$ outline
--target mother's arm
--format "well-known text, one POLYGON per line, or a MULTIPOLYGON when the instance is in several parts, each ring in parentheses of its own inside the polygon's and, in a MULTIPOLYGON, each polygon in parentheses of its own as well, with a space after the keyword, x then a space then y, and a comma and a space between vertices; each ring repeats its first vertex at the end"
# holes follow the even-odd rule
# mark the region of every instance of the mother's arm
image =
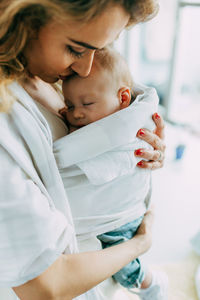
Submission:
POLYGON ((140 129, 137 134, 137 137, 145 141, 150 144, 153 148, 153 150, 147 149, 139 149, 135 151, 135 156, 140 157, 146 160, 142 160, 136 165, 141 168, 145 168, 153 170, 156 169, 163 167, 165 155, 165 149, 166 147, 163 140, 164 140, 164 121, 162 117, 157 113, 154 113, 152 117, 156 125, 156 129, 152 132, 146 129, 140 129))
POLYGON ((61 255, 46 271, 36 278, 20 286, 13 288, 18 297, 23 300, 70 300, 87 291, 111 276, 124 266, 134 259, 148 250, 151 245, 151 234, 153 219, 153 211, 147 212, 139 229, 134 238, 126 242, 103 250, 67 255, 61 255))

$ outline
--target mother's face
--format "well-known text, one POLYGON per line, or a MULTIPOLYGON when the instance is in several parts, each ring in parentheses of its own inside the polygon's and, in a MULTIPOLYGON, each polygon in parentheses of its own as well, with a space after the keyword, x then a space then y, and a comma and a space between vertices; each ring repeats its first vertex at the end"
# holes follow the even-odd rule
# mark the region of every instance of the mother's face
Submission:
POLYGON ((31 74, 39 77, 43 80, 50 83, 56 82, 59 79, 63 79, 75 72, 84 77, 88 75, 91 69, 95 50, 104 47, 115 40, 119 34, 129 21, 129 15, 119 6, 113 6, 106 9, 102 15, 86 24, 83 25, 77 22, 67 21, 61 24, 61 23, 53 21, 41 28, 36 39, 31 39, 24 52, 26 58, 28 63, 28 69, 31 74))

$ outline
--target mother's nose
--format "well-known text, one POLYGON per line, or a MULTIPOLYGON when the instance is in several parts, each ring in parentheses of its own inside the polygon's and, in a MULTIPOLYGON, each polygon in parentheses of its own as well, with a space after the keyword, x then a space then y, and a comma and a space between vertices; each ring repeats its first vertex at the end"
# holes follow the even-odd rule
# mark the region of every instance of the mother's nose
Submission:
POLYGON ((84 77, 88 76, 91 70, 94 57, 94 55, 95 51, 91 50, 89 50, 88 53, 87 53, 80 58, 71 65, 71 69, 77 73, 80 75, 78 76, 84 77))

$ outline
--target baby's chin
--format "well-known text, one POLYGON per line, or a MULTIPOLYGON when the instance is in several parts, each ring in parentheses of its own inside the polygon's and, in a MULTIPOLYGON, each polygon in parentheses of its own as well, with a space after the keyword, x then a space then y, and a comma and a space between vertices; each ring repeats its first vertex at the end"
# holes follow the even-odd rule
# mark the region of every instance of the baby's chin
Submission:
POLYGON ((70 122, 70 126, 75 128, 78 129, 83 127, 89 124, 71 124, 70 122))
POLYGON ((78 121, 78 119, 75 123, 72 119, 72 122, 69 121, 69 118, 68 121, 68 122, 70 126, 77 128, 81 128, 90 124, 91 123, 93 122, 89 122, 88 120, 88 122, 85 120, 86 121, 82 120, 78 121))
POLYGON ((79 129, 77 128, 81 128, 97 121, 99 120, 94 120, 90 121, 92 120, 88 121, 90 120, 85 121, 87 120, 83 121, 83 120, 81 121, 73 122, 73 119, 72 122, 69 122, 69 118, 68 120, 68 124, 73 127, 79 129))

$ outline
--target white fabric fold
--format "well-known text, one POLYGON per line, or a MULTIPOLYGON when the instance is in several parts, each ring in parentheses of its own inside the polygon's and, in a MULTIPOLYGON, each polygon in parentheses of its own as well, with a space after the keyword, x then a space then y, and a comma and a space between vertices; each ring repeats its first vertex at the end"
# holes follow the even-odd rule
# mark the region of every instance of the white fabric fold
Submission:
POLYGON ((143 142, 138 140, 134 143, 131 143, 127 145, 119 147, 118 148, 100 155, 92 159, 78 163, 77 165, 84 173, 87 177, 90 182, 94 185, 99 185, 107 183, 119 177, 129 174, 135 169, 137 163, 140 159, 134 156, 133 152, 137 149, 138 146, 146 148, 148 146, 143 142))

